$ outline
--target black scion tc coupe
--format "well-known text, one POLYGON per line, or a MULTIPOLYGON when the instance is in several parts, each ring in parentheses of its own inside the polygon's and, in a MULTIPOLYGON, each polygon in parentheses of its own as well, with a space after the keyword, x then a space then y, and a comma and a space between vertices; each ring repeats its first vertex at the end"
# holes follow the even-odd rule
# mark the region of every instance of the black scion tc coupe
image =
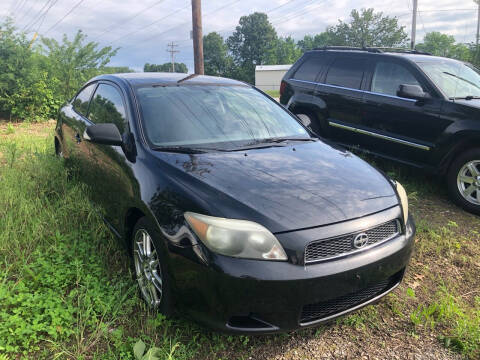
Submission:
POLYGON ((175 308, 218 330, 243 333, 269 333, 313 326, 374 302, 392 290, 401 282, 412 251, 415 226, 408 212, 407 196, 403 187, 344 149, 318 139, 293 115, 272 99, 250 85, 229 79, 181 74, 138 73, 99 76, 89 81, 59 113, 55 139, 56 153, 75 168, 80 179, 87 184, 88 195, 103 211, 104 220, 115 235, 124 240, 132 256, 141 295, 148 304, 167 315, 175 308))

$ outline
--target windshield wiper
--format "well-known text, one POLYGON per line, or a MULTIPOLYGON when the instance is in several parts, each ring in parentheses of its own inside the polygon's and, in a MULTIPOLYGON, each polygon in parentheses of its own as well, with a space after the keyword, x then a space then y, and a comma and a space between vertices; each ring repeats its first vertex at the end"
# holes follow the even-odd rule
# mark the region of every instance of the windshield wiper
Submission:
POLYGON ((279 143, 289 141, 300 141, 305 142, 309 141, 312 142, 316 142, 316 139, 314 138, 307 138, 289 137, 276 137, 272 138, 269 138, 261 140, 261 142, 270 143, 279 143))
POLYGON ((448 99, 453 100, 467 100, 480 99, 480 96, 467 95, 469 96, 457 97, 451 97, 448 99))
POLYGON ((480 89, 480 87, 476 84, 471 81, 468 80, 462 77, 452 73, 444 71, 443 73, 447 75, 451 76, 463 81, 472 86, 476 88, 480 89))
POLYGON ((201 148, 197 148, 181 146, 156 146, 158 147, 153 147, 152 150, 156 151, 171 152, 176 153, 193 154, 197 154, 204 153, 214 149, 201 148))

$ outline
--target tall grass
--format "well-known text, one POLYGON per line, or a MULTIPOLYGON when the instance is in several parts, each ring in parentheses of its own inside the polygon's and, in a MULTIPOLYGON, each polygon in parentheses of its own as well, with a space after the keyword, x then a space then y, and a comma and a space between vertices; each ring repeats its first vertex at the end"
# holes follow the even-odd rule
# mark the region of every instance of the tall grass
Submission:
MULTIPOLYGON (((44 134, 27 135, 23 132, 0 138, 0 354, 5 354, 11 358, 92 358, 133 358, 133 344, 141 337, 150 342, 154 334, 165 325, 165 321, 157 321, 145 326, 147 331, 143 334, 140 330, 149 317, 156 319, 156 314, 147 312, 136 294, 136 287, 129 272, 129 261, 123 249, 107 230, 85 193, 84 186, 73 178, 60 159, 53 157, 53 136, 44 134)), ((189 358, 193 355, 187 346, 180 346, 179 336, 166 333, 164 343, 158 351, 170 354, 172 358, 189 358), (179 357, 172 357, 173 352, 179 357)))

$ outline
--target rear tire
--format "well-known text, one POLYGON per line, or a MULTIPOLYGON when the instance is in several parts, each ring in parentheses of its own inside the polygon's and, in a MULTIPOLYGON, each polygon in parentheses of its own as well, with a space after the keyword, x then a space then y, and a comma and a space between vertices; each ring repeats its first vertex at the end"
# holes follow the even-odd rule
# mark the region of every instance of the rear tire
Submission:
POLYGON ((138 220, 133 230, 131 242, 131 249, 134 274, 136 280, 139 286, 141 296, 146 303, 150 308, 155 309, 167 316, 173 314, 173 306, 171 286, 171 278, 168 272, 167 261, 167 257, 163 250, 158 233, 154 224, 144 216, 138 220))
POLYGON ((474 148, 459 155, 452 163, 448 171, 447 178, 449 195, 454 202, 469 212, 480 215, 480 148, 474 148))

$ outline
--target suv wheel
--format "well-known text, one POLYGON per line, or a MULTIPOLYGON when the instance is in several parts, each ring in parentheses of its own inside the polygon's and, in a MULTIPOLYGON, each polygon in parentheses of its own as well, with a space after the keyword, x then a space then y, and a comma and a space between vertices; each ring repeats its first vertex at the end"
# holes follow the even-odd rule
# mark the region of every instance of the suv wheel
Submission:
POLYGON ((157 309, 163 314, 168 315, 172 312, 173 306, 172 306, 169 275, 167 271, 166 262, 166 256, 160 251, 159 240, 153 224, 148 219, 144 217, 137 222, 133 231, 132 246, 132 252, 135 277, 138 283, 142 297, 149 307, 157 309))
POLYGON ((448 174, 448 186, 450 195, 456 203, 468 211, 480 215, 480 148, 473 149, 462 154, 451 164, 448 174))

